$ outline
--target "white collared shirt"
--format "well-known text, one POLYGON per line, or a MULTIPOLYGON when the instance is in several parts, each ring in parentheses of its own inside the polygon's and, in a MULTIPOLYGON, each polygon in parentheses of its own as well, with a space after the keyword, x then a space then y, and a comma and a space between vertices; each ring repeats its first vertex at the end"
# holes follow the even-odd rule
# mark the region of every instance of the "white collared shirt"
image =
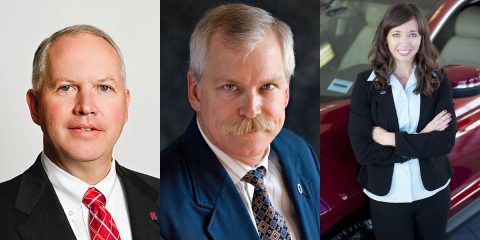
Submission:
MULTIPOLYGON (((441 187, 431 191, 425 189, 422 181, 419 163, 419 159, 415 158, 403 163, 395 163, 390 191, 384 196, 379 196, 372 193, 365 189, 362 191, 369 197, 377 201, 393 203, 409 203, 432 196, 448 186, 450 179, 441 187)), ((416 65, 413 69, 404 89, 401 83, 394 74, 390 74, 390 84, 394 101, 399 127, 399 131, 411 134, 416 134, 420 113, 420 103, 421 99, 420 95, 413 92, 417 85, 417 80, 415 72, 416 65)), ((373 81, 376 77, 374 70, 366 81, 373 81)))
POLYGON ((125 195, 120 180, 117 175, 115 167, 115 161, 112 161, 111 168, 109 172, 105 178, 95 185, 90 185, 60 168, 56 165, 42 152, 41 157, 41 161, 49 179, 52 184, 62 206, 71 227, 77 239, 82 240, 90 240, 88 224, 89 210, 82 202, 83 197, 88 188, 93 187, 97 188, 106 198, 106 203, 105 208, 109 211, 113 218, 119 231, 120 236, 122 240, 131 240, 132 238, 130 225, 127 205, 125 195))
POLYGON ((249 170, 255 169, 261 166, 265 167, 266 171, 264 178, 265 187, 275 209, 285 218, 292 240, 299 239, 299 235, 298 222, 292 200, 291 199, 287 191, 282 175, 282 168, 277 154, 268 147, 262 159, 258 165, 254 167, 250 167, 237 160, 233 159, 209 141, 209 140, 203 132, 197 118, 197 124, 201 134, 220 162, 226 170, 231 179, 235 185, 250 215, 253 225, 257 228, 252 208, 252 200, 254 192, 254 186, 241 180, 249 170))

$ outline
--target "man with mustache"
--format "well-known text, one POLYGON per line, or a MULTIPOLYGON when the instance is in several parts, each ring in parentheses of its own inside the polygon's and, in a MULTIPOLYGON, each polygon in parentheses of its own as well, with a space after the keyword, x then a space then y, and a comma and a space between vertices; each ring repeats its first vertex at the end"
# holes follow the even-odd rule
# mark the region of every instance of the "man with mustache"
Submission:
POLYGON ((126 86, 125 69, 119 48, 107 34, 98 28, 88 25, 75 25, 60 30, 44 40, 38 48, 34 56, 32 76, 32 88, 27 93, 27 101, 33 122, 40 126, 43 132, 43 150, 33 165, 20 176, 0 184, 0 239, 19 240, 50 239, 59 240, 82 239, 127 240, 132 239, 151 240, 159 238, 158 210, 159 202, 159 179, 135 172, 120 166, 112 157, 113 149, 127 120, 130 94, 126 86))
POLYGON ((187 75, 189 101, 196 114, 186 132, 161 153, 161 237, 168 239, 319 239, 319 165, 313 150, 303 139, 283 128, 286 107, 289 99, 289 83, 295 67, 292 33, 289 26, 262 9, 241 4, 227 4, 215 8, 207 12, 195 27, 190 40, 190 68, 187 75))

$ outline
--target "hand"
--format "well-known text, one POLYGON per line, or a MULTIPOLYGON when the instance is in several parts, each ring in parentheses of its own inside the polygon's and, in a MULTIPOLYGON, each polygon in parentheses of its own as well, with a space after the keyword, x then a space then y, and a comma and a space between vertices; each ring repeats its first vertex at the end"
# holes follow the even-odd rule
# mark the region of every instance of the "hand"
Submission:
POLYGON ((451 120, 451 113, 449 113, 445 110, 443 110, 430 121, 426 126, 420 133, 426 133, 434 131, 441 131, 445 130, 448 126, 448 124, 451 120))
POLYGON ((389 146, 395 146, 395 134, 387 131, 384 129, 380 127, 374 127, 372 131, 372 136, 373 140, 379 144, 389 146))

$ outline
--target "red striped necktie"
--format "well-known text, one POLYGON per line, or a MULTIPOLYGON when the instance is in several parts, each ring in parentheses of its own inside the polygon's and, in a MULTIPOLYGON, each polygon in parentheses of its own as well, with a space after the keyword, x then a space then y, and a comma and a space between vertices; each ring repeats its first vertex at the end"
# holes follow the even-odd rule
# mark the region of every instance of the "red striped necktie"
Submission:
POLYGON ((87 191, 84 196, 82 201, 85 206, 89 209, 89 229, 91 240, 120 240, 119 232, 115 223, 111 215, 105 207, 106 200, 104 195, 94 187, 90 187, 87 191))

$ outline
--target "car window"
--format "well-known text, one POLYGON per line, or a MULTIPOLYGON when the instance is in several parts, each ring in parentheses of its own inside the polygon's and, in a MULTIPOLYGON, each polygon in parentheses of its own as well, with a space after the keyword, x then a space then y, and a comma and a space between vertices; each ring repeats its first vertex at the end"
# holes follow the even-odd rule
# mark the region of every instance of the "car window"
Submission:
MULTIPOLYGON (((370 51, 373 37, 379 22, 385 12, 391 5, 391 1, 386 0, 380 1, 365 1, 355 0, 339 1, 330 0, 328 1, 321 1, 320 17, 320 101, 322 104, 340 100, 349 99, 356 76, 360 72, 370 69, 368 62, 368 52, 370 51)), ((423 0, 421 1, 415 1, 424 11, 427 17, 431 15, 432 11, 436 8, 440 1, 431 1, 423 0)))

